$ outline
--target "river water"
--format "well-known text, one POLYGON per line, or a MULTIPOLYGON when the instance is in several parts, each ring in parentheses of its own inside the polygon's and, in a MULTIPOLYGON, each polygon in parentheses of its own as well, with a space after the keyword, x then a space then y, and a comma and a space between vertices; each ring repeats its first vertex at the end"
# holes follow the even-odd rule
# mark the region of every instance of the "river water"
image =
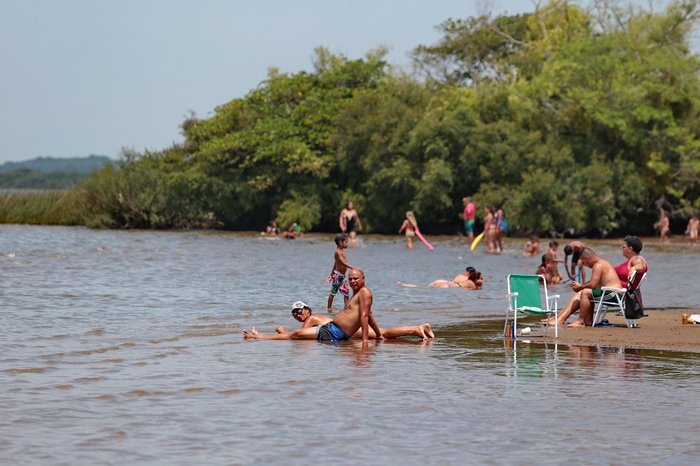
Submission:
MULTIPOLYGON (((700 421, 698 354, 667 351, 518 343, 515 350, 505 347, 501 334, 505 306, 505 277, 509 272, 533 273, 539 259, 521 257, 522 240, 511 240, 502 256, 467 252, 464 241, 454 237, 436 238, 432 253, 421 245, 409 252, 401 237, 363 237, 361 247, 346 250, 349 261, 364 268, 374 299, 374 313, 382 327, 431 322, 438 339, 424 344, 411 339, 373 343, 364 351, 356 342, 324 343, 313 341, 243 341, 241 331, 255 325, 260 331, 271 331, 279 324, 295 327, 288 306, 299 298, 323 313, 334 246, 331 235, 308 236, 299 240, 277 240, 241 233, 96 231, 80 228, 2 225, 0 229, 0 463, 5 464, 294 464, 329 462, 340 464, 592 464, 696 464, 700 421), (484 290, 402 288, 395 281, 422 283, 454 275, 471 264, 486 275, 484 290)), ((661 247, 649 244, 643 252, 651 267, 644 285, 646 307, 697 309, 700 254, 679 246, 661 247)), ((621 262, 620 241, 593 243, 598 252, 615 264, 621 262)))

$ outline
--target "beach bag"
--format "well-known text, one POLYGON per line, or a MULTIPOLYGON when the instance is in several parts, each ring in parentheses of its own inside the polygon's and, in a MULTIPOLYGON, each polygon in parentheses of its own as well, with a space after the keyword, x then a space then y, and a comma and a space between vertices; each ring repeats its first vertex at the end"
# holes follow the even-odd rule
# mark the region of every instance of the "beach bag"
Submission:
POLYGON ((641 297, 639 290, 629 291, 625 292, 624 301, 623 299, 624 307, 624 315, 626 319, 638 319, 645 316, 643 309, 643 305, 641 297))

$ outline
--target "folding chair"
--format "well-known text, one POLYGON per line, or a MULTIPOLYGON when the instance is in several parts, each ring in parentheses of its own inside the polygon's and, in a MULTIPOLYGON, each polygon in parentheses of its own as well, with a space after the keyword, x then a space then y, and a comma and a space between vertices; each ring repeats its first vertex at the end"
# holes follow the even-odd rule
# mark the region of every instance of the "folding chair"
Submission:
POLYGON ((646 278, 646 271, 638 281, 636 278, 636 270, 629 278, 626 287, 617 288, 615 287, 601 287, 602 296, 594 298, 595 311, 592 326, 594 327, 602 322, 609 308, 613 307, 619 309, 618 313, 622 315, 625 321, 627 327, 632 328, 639 326, 631 319, 627 318, 625 311, 625 303, 624 299, 627 292, 632 292, 639 289, 643 280, 646 278))
MULTIPOLYGON (((504 334, 511 314, 513 315, 513 321, 516 329, 517 325, 518 313, 522 316, 533 315, 551 317, 553 314, 555 318, 555 338, 558 338, 558 308, 557 301, 559 295, 549 295, 547 291, 546 279, 543 275, 525 274, 511 274, 507 276, 508 295, 508 306, 506 318, 504 326, 504 334)), ((546 337, 549 325, 545 326, 545 335, 546 337)), ((514 333, 513 338, 517 337, 514 333)))

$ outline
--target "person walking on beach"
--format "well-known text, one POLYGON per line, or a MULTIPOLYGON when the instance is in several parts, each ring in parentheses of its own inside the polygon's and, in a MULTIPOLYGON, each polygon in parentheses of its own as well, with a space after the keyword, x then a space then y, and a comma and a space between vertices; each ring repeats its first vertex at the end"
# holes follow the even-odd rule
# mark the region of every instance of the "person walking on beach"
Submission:
POLYGON ((327 277, 327 281, 331 284, 331 288, 327 303, 327 312, 332 314, 332 308, 335 295, 340 291, 343 296, 344 304, 347 305, 349 298, 349 289, 345 277, 347 270, 356 268, 348 263, 344 250, 348 247, 348 238, 346 234, 341 233, 335 236, 334 242, 337 246, 334 255, 334 260, 330 275, 327 277))
POLYGON ((339 219, 339 225, 342 233, 344 233, 348 235, 350 239, 350 246, 355 247, 357 244, 356 238, 357 232, 362 230, 362 224, 360 220, 359 215, 354 208, 352 201, 348 201, 346 207, 341 211, 339 219))
POLYGON ((398 232, 399 234, 405 231, 405 235, 408 249, 413 249, 413 239, 415 235, 418 230, 418 225, 415 216, 412 211, 407 211, 403 222, 398 232))
POLYGON ((464 207, 461 217, 462 217, 469 244, 473 241, 474 237, 474 227, 476 211, 475 206, 470 196, 465 196, 462 200, 464 207))
POLYGON ((375 339, 380 340, 384 338, 382 332, 373 315, 371 308, 373 301, 373 296, 371 290, 365 286, 365 275, 361 269, 353 268, 349 274, 349 282, 354 294, 345 308, 334 316, 332 320, 318 327, 309 327, 297 329, 287 333, 271 334, 264 334, 259 332, 253 327, 251 331, 243 330, 243 339, 288 340, 306 340, 339 341, 347 340, 359 330, 361 330, 361 338, 363 343, 368 342, 370 335, 369 328, 374 331, 375 339))
MULTIPOLYGON (((415 336, 424 341, 436 337, 432 331, 430 323, 427 322, 421 325, 409 326, 402 326, 386 328, 381 328, 382 336, 386 339, 392 339, 405 336, 415 336)), ((298 301, 292 304, 292 316, 298 321, 302 323, 302 328, 315 327, 327 324, 332 319, 324 315, 314 314, 310 307, 302 301, 298 301)), ((361 329, 352 335, 350 339, 362 339, 361 329)), ((276 333, 288 333, 286 329, 282 326, 277 326, 276 333)), ((376 335, 372 329, 369 329, 369 338, 376 338, 376 335)))

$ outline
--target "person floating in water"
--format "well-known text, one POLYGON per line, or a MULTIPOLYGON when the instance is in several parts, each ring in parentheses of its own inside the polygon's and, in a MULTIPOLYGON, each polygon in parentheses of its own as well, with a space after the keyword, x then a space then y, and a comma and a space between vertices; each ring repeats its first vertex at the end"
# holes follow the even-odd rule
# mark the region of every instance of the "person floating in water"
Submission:
MULTIPOLYGON (((458 274, 450 281, 443 279, 436 280, 425 286, 427 287, 438 288, 446 288, 457 287, 465 289, 474 290, 482 289, 483 285, 483 278, 482 273, 478 271, 473 267, 470 266, 465 269, 465 273, 458 274)), ((420 287, 419 285, 406 283, 399 281, 396 285, 407 287, 416 288, 420 287)))

